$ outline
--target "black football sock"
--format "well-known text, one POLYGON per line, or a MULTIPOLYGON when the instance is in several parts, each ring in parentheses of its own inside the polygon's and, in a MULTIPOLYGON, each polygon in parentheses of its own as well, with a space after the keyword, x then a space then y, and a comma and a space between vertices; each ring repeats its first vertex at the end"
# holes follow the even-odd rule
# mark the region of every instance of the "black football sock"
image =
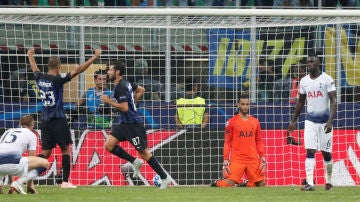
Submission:
POLYGON ((111 152, 113 154, 119 157, 120 158, 124 159, 130 162, 135 162, 133 161, 137 158, 135 158, 129 154, 122 148, 117 145, 115 145, 115 146, 111 152))
POLYGON ((38 175, 39 176, 45 172, 46 172, 47 169, 44 167, 40 167, 35 169, 37 171, 38 175))
POLYGON ((153 156, 147 161, 148 163, 155 172, 160 175, 161 179, 166 179, 167 177, 167 175, 163 169, 160 165, 157 159, 153 156))
POLYGON ((64 182, 68 182, 68 179, 70 175, 70 155, 62 155, 62 160, 63 176, 63 180, 64 182))

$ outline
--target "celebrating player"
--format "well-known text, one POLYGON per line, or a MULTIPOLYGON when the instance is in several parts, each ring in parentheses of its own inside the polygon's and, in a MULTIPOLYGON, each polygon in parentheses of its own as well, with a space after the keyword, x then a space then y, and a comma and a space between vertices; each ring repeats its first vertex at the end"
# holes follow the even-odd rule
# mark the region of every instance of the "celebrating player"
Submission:
MULTIPOLYGON (((13 181, 10 186, 10 190, 9 193, 16 192, 22 194, 26 194, 22 187, 22 184, 30 181, 34 178, 38 176, 49 168, 49 163, 45 158, 36 157, 36 153, 37 139, 36 135, 32 132, 34 127, 34 119, 30 115, 26 115, 20 118, 19 128, 10 129, 4 132, 0 139, 0 180, 4 179, 1 176, 10 175, 18 176, 20 177, 17 181, 13 181), (28 157, 22 157, 22 155, 28 150, 28 157)), ((32 182, 28 186, 28 192, 37 193, 32 182)), ((2 184, 0 184, 0 191, 2 191, 2 184)))
POLYGON ((170 184, 171 180, 170 176, 167 175, 155 157, 149 151, 147 147, 147 141, 146 130, 141 119, 138 115, 136 110, 135 101, 139 99, 143 94, 145 90, 142 86, 126 81, 123 77, 125 74, 126 69, 124 61, 119 61, 110 65, 108 72, 110 81, 114 81, 115 87, 111 99, 106 95, 101 95, 101 101, 114 107, 119 111, 113 122, 111 130, 111 134, 107 137, 105 144, 105 149, 115 155, 132 163, 134 168, 133 177, 137 177, 140 171, 143 161, 128 154, 124 149, 117 145, 119 141, 129 141, 135 148, 143 159, 145 159, 154 171, 161 176, 162 181, 160 189, 165 189, 170 184))
POLYGON ((60 146, 62 154, 63 181, 60 188, 76 188, 76 186, 68 182, 68 179, 70 175, 70 151, 69 146, 72 142, 69 126, 66 119, 63 107, 63 84, 68 82, 79 74, 83 72, 102 54, 100 49, 96 50, 94 55, 84 63, 79 66, 68 73, 60 74, 61 62, 59 58, 54 56, 51 56, 48 61, 48 74, 41 73, 33 57, 35 53, 33 49, 29 49, 28 52, 28 58, 38 86, 43 104, 41 118, 41 132, 42 152, 38 155, 43 158, 49 158, 52 152, 52 150, 57 144, 60 146))
POLYGON ((223 172, 224 178, 213 182, 211 186, 220 187, 231 187, 241 182, 244 174, 244 172, 249 180, 249 184, 255 184, 255 186, 261 187, 265 186, 265 175, 266 164, 264 148, 260 132, 261 128, 259 121, 254 117, 248 114, 249 113, 250 101, 248 95, 244 94, 240 96, 238 104, 239 112, 229 119, 225 128, 225 136, 223 152, 223 172))
POLYGON ((304 135, 304 141, 306 152, 305 168, 306 172, 306 178, 307 184, 302 187, 301 190, 306 191, 314 191, 313 174, 314 176, 315 156, 316 151, 321 150, 324 160, 326 173, 325 177, 326 179, 325 190, 330 190, 333 186, 331 182, 333 162, 332 161, 332 125, 337 109, 336 92, 335 83, 331 76, 320 70, 320 62, 319 57, 313 53, 308 55, 307 60, 307 70, 309 74, 300 80, 300 87, 299 91, 300 95, 292 118, 288 127, 289 134, 295 129, 295 123, 305 103, 305 99, 307 102, 307 114, 305 122, 304 135))

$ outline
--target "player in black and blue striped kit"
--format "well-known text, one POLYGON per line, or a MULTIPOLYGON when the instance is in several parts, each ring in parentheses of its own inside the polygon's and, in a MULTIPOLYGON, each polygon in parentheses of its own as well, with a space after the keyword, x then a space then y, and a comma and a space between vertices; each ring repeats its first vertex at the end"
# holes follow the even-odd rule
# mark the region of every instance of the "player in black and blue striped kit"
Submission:
POLYGON ((160 175, 162 181, 160 189, 165 189, 171 182, 171 178, 166 173, 160 165, 158 160, 148 151, 146 131, 143 121, 138 115, 135 103, 143 94, 146 90, 141 86, 129 82, 122 77, 125 75, 126 69, 124 61, 119 61, 114 63, 110 64, 108 72, 110 81, 113 81, 115 85, 112 96, 112 99, 106 95, 101 95, 101 101, 115 107, 118 111, 112 125, 111 133, 107 138, 105 145, 106 150, 115 155, 132 163, 134 170, 133 177, 137 177, 140 171, 140 168, 143 162, 140 158, 135 158, 126 152, 124 149, 117 145, 119 141, 129 141, 135 148, 143 159, 145 159, 147 162, 156 173, 160 175))
POLYGON ((63 85, 79 74, 85 71, 101 54, 101 50, 96 50, 94 55, 84 63, 75 68, 70 72, 60 74, 61 62, 59 58, 55 56, 51 56, 48 61, 48 70, 47 74, 41 73, 33 57, 35 53, 31 48, 28 52, 28 58, 38 86, 41 99, 42 99, 41 126, 41 134, 42 152, 38 156, 48 159, 50 156, 57 143, 61 149, 62 155, 63 181, 60 188, 76 188, 76 186, 68 182, 68 179, 70 175, 70 151, 69 146, 72 142, 69 126, 67 122, 63 107, 63 85))

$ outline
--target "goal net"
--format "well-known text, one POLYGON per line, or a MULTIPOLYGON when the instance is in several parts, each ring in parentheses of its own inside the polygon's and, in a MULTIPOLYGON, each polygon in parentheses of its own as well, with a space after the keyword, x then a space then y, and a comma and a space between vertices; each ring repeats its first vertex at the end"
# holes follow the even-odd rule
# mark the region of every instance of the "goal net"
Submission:
MULTIPOLYGON (((271 186, 300 185, 305 176, 305 152, 303 141, 304 113, 299 116, 296 133, 290 134, 285 133, 297 99, 297 83, 306 72, 306 57, 309 52, 316 52, 321 56, 322 70, 334 78, 337 90, 338 110, 334 123, 333 166, 333 185, 360 185, 360 103, 359 10, 217 9, 106 9, 79 8, 75 9, 19 8, 0 8, 0 50, 1 54, 0 127, 4 130, 17 126, 20 115, 31 114, 37 119, 37 130, 42 103, 26 54, 28 48, 34 48, 36 61, 42 71, 47 72, 47 61, 50 56, 58 56, 62 63, 61 72, 69 72, 92 55, 95 49, 102 49, 102 55, 90 68, 64 86, 64 106, 71 129, 74 142, 72 146, 72 163, 71 182, 80 185, 151 185, 154 172, 148 164, 142 167, 140 177, 136 179, 131 178, 132 169, 131 164, 105 151, 103 146, 110 129, 113 110, 101 105, 96 98, 99 94, 110 93, 113 88, 112 83, 101 79, 111 61, 126 60, 126 79, 145 87, 146 91, 142 99, 137 102, 137 109, 143 120, 147 131, 149 149, 159 160, 164 169, 170 174, 174 185, 207 185, 221 177, 224 130, 226 121, 236 112, 239 95, 243 92, 249 92, 251 99, 250 114, 260 119, 267 160, 266 184, 271 186), (206 100, 194 104, 175 102, 189 91, 193 91, 197 85, 198 95, 206 100), (204 112, 208 114, 208 123, 202 127, 197 123, 204 112), (186 114, 179 121, 189 121, 179 127, 174 116, 181 113, 186 114), (288 134, 296 141, 289 141, 288 134)), ((52 166, 47 173, 36 180, 38 184, 54 185, 61 174, 61 151, 56 147, 50 160, 52 166)), ((324 184, 324 166, 321 154, 316 154, 315 184, 324 184)), ((136 151, 127 141, 119 144, 132 155, 138 156, 136 151)))

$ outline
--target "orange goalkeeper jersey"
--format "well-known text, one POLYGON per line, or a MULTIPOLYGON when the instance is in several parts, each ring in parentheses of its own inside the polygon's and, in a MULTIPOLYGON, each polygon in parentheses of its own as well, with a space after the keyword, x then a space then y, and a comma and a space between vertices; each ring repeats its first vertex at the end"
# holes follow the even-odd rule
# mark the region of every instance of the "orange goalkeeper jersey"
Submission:
POLYGON ((225 130, 224 153, 224 160, 228 160, 232 161, 237 160, 248 162, 257 162, 259 157, 260 156, 264 156, 264 144, 263 144, 260 132, 261 128, 259 121, 255 118, 249 115, 247 120, 245 120, 238 114, 230 118, 226 124, 225 130))

